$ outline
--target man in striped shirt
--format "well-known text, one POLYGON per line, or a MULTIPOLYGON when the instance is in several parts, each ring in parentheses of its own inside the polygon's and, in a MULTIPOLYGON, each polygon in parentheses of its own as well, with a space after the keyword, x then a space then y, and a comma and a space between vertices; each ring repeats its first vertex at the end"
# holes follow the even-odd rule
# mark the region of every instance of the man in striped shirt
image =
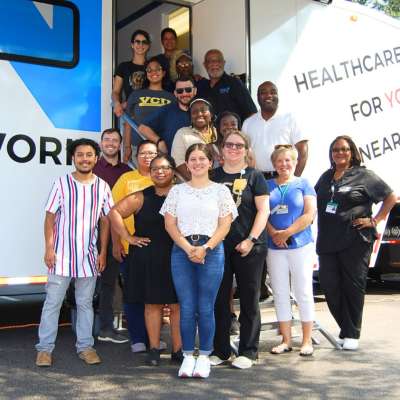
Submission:
POLYGON ((109 224, 106 216, 113 204, 110 188, 106 182, 93 174, 93 168, 97 161, 100 151, 98 144, 90 139, 78 139, 71 143, 68 150, 75 167, 75 171, 56 180, 51 191, 45 208, 46 212, 44 228, 46 246, 44 260, 48 270, 48 282, 46 288, 46 299, 43 306, 39 331, 39 342, 36 346, 37 352, 36 366, 51 366, 57 332, 60 309, 71 278, 75 278, 75 296, 77 308, 76 332, 77 336, 76 346, 79 357, 88 364, 97 364, 102 362, 93 347, 94 341, 92 334, 94 316, 92 302, 98 273, 104 270, 106 263, 106 253, 109 234, 109 224), (98 231, 100 235, 100 252, 96 249, 98 231))

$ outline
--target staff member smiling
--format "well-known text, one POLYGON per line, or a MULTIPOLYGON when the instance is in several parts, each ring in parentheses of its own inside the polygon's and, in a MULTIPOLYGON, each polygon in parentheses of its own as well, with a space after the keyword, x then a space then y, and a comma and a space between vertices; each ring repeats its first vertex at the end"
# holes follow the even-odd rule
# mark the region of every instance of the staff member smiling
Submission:
POLYGON ((376 224, 385 219, 396 202, 396 197, 391 188, 375 174, 371 171, 361 166, 361 157, 356 145, 349 136, 338 136, 331 144, 329 150, 329 157, 332 167, 322 175, 316 185, 318 212, 318 227, 317 252, 319 256, 320 270, 319 274, 321 286, 325 294, 329 309, 340 328, 338 343, 346 350, 358 350, 358 340, 360 336, 365 289, 372 246, 376 238, 376 224), (383 201, 382 206, 376 215, 372 217, 372 204, 383 201))

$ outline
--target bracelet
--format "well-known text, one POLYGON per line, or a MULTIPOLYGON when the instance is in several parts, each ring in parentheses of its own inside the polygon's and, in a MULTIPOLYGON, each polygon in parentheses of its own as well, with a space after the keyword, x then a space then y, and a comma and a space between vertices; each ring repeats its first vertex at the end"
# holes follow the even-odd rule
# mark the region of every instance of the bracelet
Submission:
POLYGON ((375 227, 377 226, 377 222, 376 218, 372 217, 370 217, 370 221, 372 226, 375 227))

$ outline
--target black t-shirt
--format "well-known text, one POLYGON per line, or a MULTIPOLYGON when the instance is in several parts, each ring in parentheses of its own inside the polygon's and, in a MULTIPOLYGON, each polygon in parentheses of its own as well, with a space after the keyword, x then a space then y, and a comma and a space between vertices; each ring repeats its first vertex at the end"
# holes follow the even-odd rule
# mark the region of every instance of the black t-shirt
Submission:
POLYGON ((376 232, 375 228, 366 228, 359 230, 352 226, 352 221, 357 218, 364 217, 371 217, 372 213, 372 204, 382 201, 393 192, 389 186, 373 172, 363 167, 359 167, 355 166, 345 171, 343 177, 337 181, 333 181, 334 170, 330 169, 323 174, 318 181, 315 188, 317 194, 318 220, 317 253, 319 254, 336 252, 352 246, 355 241, 360 240, 371 243, 375 240, 376 232), (337 208, 335 213, 326 212, 329 201, 337 208))
MULTIPOLYGON (((240 242, 248 237, 255 220, 257 210, 254 197, 257 196, 268 195, 269 193, 266 181, 261 172, 253 168, 247 167, 241 178, 248 181, 241 195, 233 193, 235 179, 240 179, 240 173, 230 174, 225 172, 221 166, 213 171, 212 180, 216 182, 226 185, 231 192, 234 200, 238 208, 238 216, 232 223, 229 233, 225 239, 225 243, 229 246, 235 246, 240 242)), ((266 243, 267 238, 266 231, 263 230, 258 239, 257 243, 266 243)))
POLYGON ((133 90, 138 90, 143 88, 144 86, 146 76, 145 67, 144 65, 135 64, 131 61, 130 61, 120 63, 116 70, 115 75, 121 77, 123 80, 123 91, 125 100, 127 99, 133 90))
POLYGON ((219 81, 211 88, 209 79, 204 79, 200 80, 197 85, 197 96, 206 99, 212 103, 216 116, 225 111, 229 111, 234 112, 240 116, 242 122, 252 114, 257 113, 257 109, 251 97, 249 92, 243 83, 238 78, 229 76, 225 72, 219 81))

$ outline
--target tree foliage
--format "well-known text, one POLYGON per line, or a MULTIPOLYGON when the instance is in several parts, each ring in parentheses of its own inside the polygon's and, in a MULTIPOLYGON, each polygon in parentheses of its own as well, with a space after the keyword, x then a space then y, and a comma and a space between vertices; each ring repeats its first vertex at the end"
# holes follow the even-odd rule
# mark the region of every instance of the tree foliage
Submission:
POLYGON ((394 17, 395 18, 400 18, 400 0, 347 0, 349 1, 361 4, 385 13, 390 16, 394 17))

